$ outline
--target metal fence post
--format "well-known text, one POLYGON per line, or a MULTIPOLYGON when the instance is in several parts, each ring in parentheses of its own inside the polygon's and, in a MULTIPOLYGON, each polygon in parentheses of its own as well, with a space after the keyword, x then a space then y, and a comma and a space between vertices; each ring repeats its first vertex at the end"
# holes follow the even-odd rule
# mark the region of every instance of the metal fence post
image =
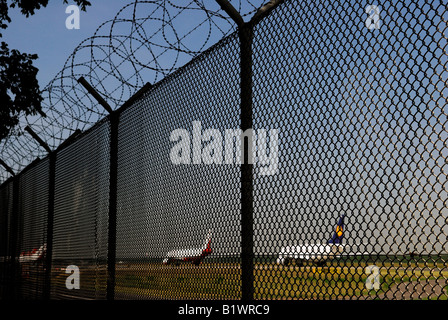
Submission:
POLYGON ((119 113, 111 108, 111 107, 95 89, 90 85, 84 77, 80 77, 78 81, 98 102, 109 114, 110 126, 110 135, 109 182, 109 202, 108 225, 108 241, 107 264, 107 277, 106 300, 114 300, 115 294, 115 271, 116 249, 116 225, 117 203, 117 183, 118 161, 118 135, 119 113))
MULTIPOLYGON (((248 144, 253 142, 246 139, 242 143, 244 159, 241 164, 240 168, 241 174, 240 180, 241 184, 241 262, 242 300, 252 300, 254 296, 254 262, 253 233, 253 163, 248 159, 253 157, 248 154, 253 148, 248 144)), ((252 48, 253 28, 253 24, 246 24, 237 10, 226 0, 216 0, 223 10, 232 18, 239 28, 240 51, 240 129, 244 132, 253 127, 252 106, 252 48)))
MULTIPOLYGON (((241 205, 242 259, 242 300, 252 300, 254 296, 254 254, 253 231, 253 165, 252 161, 248 161, 251 156, 249 153, 253 148, 248 144, 253 142, 248 139, 244 140, 244 160, 241 166, 241 205)), ((239 30, 239 34, 241 49, 240 71, 241 75, 241 103, 240 124, 242 132, 253 128, 252 99, 252 45, 253 29, 252 25, 244 24, 239 30)))
POLYGON ((119 117, 119 112, 112 112, 110 115, 110 174, 109 178, 110 183, 109 188, 109 201, 108 246, 107 269, 108 267, 107 280, 107 300, 114 300, 115 296, 115 277, 116 243, 116 226, 117 204, 117 183, 118 161, 118 139, 119 117))
MULTIPOLYGON (((232 18, 239 28, 240 50, 240 100, 241 105, 240 114, 240 127, 243 132, 247 130, 253 129, 253 63, 252 59, 253 55, 252 49, 253 37, 253 28, 259 21, 265 17, 284 0, 271 0, 259 9, 248 23, 245 23, 238 11, 226 0, 216 0, 223 10, 232 18)), ((241 263, 242 273, 242 300, 250 300, 254 299, 254 250, 253 233, 254 229, 253 184, 253 163, 247 159, 254 157, 248 153, 252 151, 252 147, 248 144, 253 142, 246 139, 243 143, 243 148, 244 160, 241 165, 241 249, 242 259, 241 263)))
POLYGON ((56 159, 57 157, 56 152, 51 152, 49 155, 49 187, 48 204, 47 227, 47 242, 46 244, 47 248, 45 259, 46 259, 46 263, 44 291, 44 300, 50 300, 51 292, 51 279, 52 257, 53 243, 54 209, 55 190, 56 164, 56 159))
POLYGON ((10 242, 9 247, 10 258, 8 271, 9 271, 7 276, 9 279, 7 289, 8 294, 6 298, 7 300, 16 299, 16 288, 18 283, 17 270, 18 259, 17 252, 18 228, 18 219, 19 209, 18 205, 19 197, 19 176, 15 176, 13 180, 12 210, 11 214, 9 238, 10 242))
POLYGON ((25 129, 39 144, 42 147, 48 152, 49 156, 49 187, 47 225, 47 237, 45 259, 45 276, 43 294, 43 300, 50 300, 51 284, 52 254, 53 244, 53 232, 54 210, 55 184, 55 177, 56 155, 46 143, 28 126, 25 129))
POLYGON ((1 165, 13 176, 15 176, 15 172, 2 160, 0 158, 0 165, 1 165))
POLYGON ((10 218, 8 204, 4 207, 5 202, 9 203, 10 195, 9 189, 9 185, 13 184, 16 177, 15 173, 4 161, 0 159, 0 164, 13 176, 5 182, 2 186, 8 184, 8 194, 5 199, 0 199, 2 202, 1 207, 3 211, 1 212, 3 223, 0 227, 0 233, 1 238, 0 243, 0 251, 3 255, 0 260, 0 300, 7 300, 9 293, 9 280, 10 278, 8 273, 9 269, 9 262, 8 258, 9 250, 8 244, 9 246, 10 233, 8 229, 10 218))

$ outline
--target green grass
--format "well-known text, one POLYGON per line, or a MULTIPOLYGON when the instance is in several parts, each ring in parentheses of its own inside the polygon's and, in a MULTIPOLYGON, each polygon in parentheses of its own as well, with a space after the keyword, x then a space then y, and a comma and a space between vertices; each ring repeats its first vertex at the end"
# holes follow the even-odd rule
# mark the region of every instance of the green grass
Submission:
MULTIPOLYGON (((365 272, 365 268, 372 263, 363 261, 348 261, 338 264, 333 262, 323 267, 308 265, 301 267, 285 267, 270 263, 257 263, 254 271, 255 283, 255 299, 378 299, 388 292, 393 292, 398 284, 421 281, 442 279, 447 282, 448 276, 448 268, 444 265, 435 264, 431 265, 427 262, 391 262, 385 260, 376 264, 380 269, 380 290, 366 289, 366 280, 368 276, 365 272)), ((130 297, 183 299, 241 299, 241 271, 239 263, 212 263, 208 262, 197 267, 192 265, 170 266, 163 266, 159 263, 131 263, 126 266, 117 267, 116 274, 116 293, 130 297)), ((87 268, 81 268, 81 291, 69 293, 78 295, 87 294, 94 297, 97 292, 105 291, 106 283, 106 270, 98 270, 87 268)), ((68 275, 64 271, 53 272, 52 285, 58 292, 66 292, 65 281, 68 275)), ((439 296, 425 296, 429 299, 448 299, 448 286, 444 286, 439 296)), ((422 299, 426 298, 423 293, 422 299)))
MULTIPOLYGON (((421 271, 402 264, 398 266, 386 265, 381 267, 380 290, 368 290, 365 284, 368 275, 364 272, 366 265, 356 263, 352 265, 348 263, 342 267, 329 266, 320 268, 310 266, 298 268, 285 268, 270 264, 258 264, 259 268, 254 271, 255 281, 255 298, 260 299, 328 299, 361 298, 374 299, 392 289, 396 285, 405 282, 448 278, 448 271, 433 270, 421 271)), ((124 270, 117 274, 117 290, 149 297, 200 298, 239 299, 241 285, 239 265, 231 264, 211 264, 206 267, 196 268, 192 266, 168 267, 164 268, 159 266, 152 271, 150 267, 142 272, 132 272, 124 270)), ((445 298, 443 294, 440 298, 445 298)))

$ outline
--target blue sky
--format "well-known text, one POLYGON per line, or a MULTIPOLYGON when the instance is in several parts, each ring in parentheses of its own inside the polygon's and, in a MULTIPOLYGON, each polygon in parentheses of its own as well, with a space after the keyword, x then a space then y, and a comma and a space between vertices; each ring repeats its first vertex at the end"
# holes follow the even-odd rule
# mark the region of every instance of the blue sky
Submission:
MULTIPOLYGON (((135 0, 92 0, 86 12, 81 11, 80 30, 70 30, 65 27, 65 22, 69 14, 65 13, 67 6, 75 3, 71 1, 65 5, 62 0, 51 0, 46 7, 36 11, 34 15, 27 18, 16 8, 10 10, 9 14, 12 20, 7 29, 2 32, 3 36, 2 40, 9 44, 10 49, 16 49, 25 53, 36 53, 39 57, 34 64, 40 71, 38 75, 39 84, 43 89, 62 68, 74 49, 86 39, 93 36, 98 27, 107 21, 112 20, 122 8, 129 4, 134 4, 135 0)), ((161 19, 172 20, 172 24, 164 30, 168 39, 174 39, 174 34, 170 28, 172 27, 181 38, 182 42, 181 49, 203 51, 202 44, 206 44, 205 49, 220 40, 223 36, 222 31, 226 32, 230 28, 228 23, 217 17, 207 21, 207 15, 190 1, 183 0, 174 2, 157 1, 145 3, 140 3, 137 9, 136 17, 142 19, 152 18, 145 21, 142 29, 133 31, 139 37, 139 30, 149 36, 159 28, 161 19), (184 14, 180 15, 177 6, 187 6, 197 10, 186 10, 184 14), (167 8, 166 16, 160 17, 161 8, 164 4, 167 8), (187 48, 183 47, 186 43, 187 48)), ((252 16, 255 8, 263 4, 265 0, 231 0, 230 2, 244 15, 252 16)), ((129 34, 129 25, 117 23, 113 32, 117 33, 122 30, 125 35, 129 34)), ((208 10, 216 11, 219 7, 215 0, 203 1, 208 10)), ((119 18, 132 19, 132 6, 128 6, 121 14, 119 18)), ((109 31, 110 24, 104 27, 99 34, 104 35, 109 31)), ((165 53, 162 60, 172 60, 174 55, 165 53)), ((151 49, 157 54, 164 50, 151 45, 151 49)), ((188 62, 188 56, 186 60, 177 61, 178 67, 188 62)), ((161 42, 161 36, 152 37, 152 41, 161 42)), ((142 50, 138 54, 147 55, 147 51, 142 50)), ((172 61, 166 61, 167 66, 172 61)), ((144 59, 149 59, 145 55, 144 59)))
MULTIPOLYGON (((65 25, 69 16, 66 12, 67 6, 74 3, 64 4, 62 0, 51 0, 46 8, 42 8, 28 18, 22 15, 18 9, 11 9, 9 13, 12 20, 7 29, 2 31, 3 36, 1 40, 8 43, 10 49, 17 49, 23 53, 36 54, 40 57, 33 64, 40 70, 37 76, 43 95, 43 110, 48 117, 34 116, 22 117, 17 130, 9 140, 0 142, 0 149, 9 166, 18 172, 37 157, 44 157, 43 150, 30 137, 16 134, 28 125, 54 149, 76 129, 85 130, 104 116, 105 112, 76 81, 80 76, 84 76, 88 81, 107 101, 114 109, 119 107, 147 82, 155 84, 230 33, 236 27, 232 20, 220 10, 216 1, 208 0, 197 3, 191 0, 160 1, 110 0, 92 0, 86 12, 81 12, 79 30, 68 30, 65 25), (206 7, 204 11, 201 3, 206 7)), ((247 21, 265 0, 230 0, 247 21)))
MULTIPOLYGON (((382 3, 382 30, 368 30, 365 26, 367 2, 350 4, 334 13, 335 7, 310 3, 302 7, 286 4, 257 27, 254 45, 254 109, 255 127, 280 128, 280 176, 256 178, 255 196, 263 199, 257 202, 256 217, 278 226, 276 231, 264 238, 273 240, 277 233, 290 235, 289 241, 319 239, 297 238, 295 232, 299 227, 303 235, 325 236, 322 225, 328 225, 329 218, 336 219, 340 212, 352 213, 353 218, 360 216, 358 238, 377 239, 379 244, 394 240, 396 251, 416 250, 430 252, 434 243, 446 251, 447 227, 442 223, 446 217, 447 164, 446 53, 446 12, 443 6, 422 3, 408 7, 392 1, 382 3), (437 229, 428 231, 425 221, 431 218, 444 228, 438 230, 440 237, 421 242, 417 236, 434 234, 437 229), (406 226, 412 227, 415 233, 410 242, 406 226), (392 216, 403 222, 398 226, 391 226, 392 216), (390 229, 401 232, 391 239, 390 229), (272 212, 283 213, 272 217, 272 212), (308 217, 301 221, 297 216, 308 217)), ((4 33, 4 39, 14 48, 41 56, 35 65, 41 70, 39 77, 42 87, 53 78, 79 43, 92 35, 100 24, 114 17, 125 1, 96 0, 87 13, 81 13, 81 30, 66 30, 65 25, 65 7, 61 1, 53 0, 50 6, 28 19, 12 12, 13 23, 4 33)), ((203 67, 184 71, 199 83, 189 86, 191 80, 182 74, 176 76, 186 93, 175 90, 176 80, 171 81, 173 87, 162 94, 165 110, 173 110, 166 122, 146 121, 138 132, 143 140, 153 131, 158 135, 147 146, 157 148, 144 156, 158 155, 157 161, 143 161, 147 163, 168 163, 169 150, 160 153, 160 135, 168 140, 169 135, 151 129, 149 125, 160 124, 161 128, 170 129, 176 115, 185 121, 179 125, 190 125, 193 120, 218 120, 218 111, 227 114, 228 109, 216 107, 218 102, 235 108, 238 103, 214 96, 220 87, 232 89, 226 77, 238 83, 231 70, 221 67, 232 65, 229 61, 212 60, 203 67), (202 74, 211 75, 205 66, 218 65, 214 87, 202 74), (193 101, 194 110, 177 109, 185 106, 177 101, 193 101), (207 93, 212 98, 208 101, 200 100, 207 93), (199 100, 187 100, 188 94, 199 100), (206 84, 210 90, 202 90, 206 84)), ((146 175, 135 172, 149 179, 151 171, 162 172, 160 182, 181 181, 184 185, 178 188, 179 202, 184 206, 182 188, 191 189, 191 184, 168 175, 170 171, 149 168, 146 175)), ((72 109, 82 95, 76 93, 63 103, 72 109)), ((214 200, 224 199, 229 193, 225 188, 228 176, 223 174, 223 196, 214 200)), ((175 30, 185 32, 188 28, 181 19, 175 30)), ((138 58, 146 60, 148 51, 143 47, 138 58)), ((238 213, 234 208, 221 207, 217 207, 225 212, 238 213)), ((166 206, 172 206, 171 193, 167 192, 166 206)), ((161 97, 154 95, 156 111, 161 97)), ((148 183, 157 192, 167 190, 148 183)), ((180 230, 186 229, 182 220, 177 220, 180 230)), ((148 218, 145 210, 141 210, 142 221, 148 218)), ((230 55, 221 53, 224 58, 236 62, 230 55)), ((201 203, 192 198, 192 208, 201 203)), ((118 70, 125 75, 127 64, 118 70)), ((160 211, 177 209, 160 206, 160 211)), ((258 228, 255 235, 262 234, 265 229, 258 228)), ((144 30, 150 32, 156 22, 144 30)), ((211 189, 206 185, 197 192, 211 189)), ((196 230, 195 234, 202 237, 202 231, 196 230)), ((203 211, 195 210, 198 218, 203 211)), ((88 106, 89 100, 78 107, 88 106)), ((141 206, 151 208, 149 202, 141 206)), ((189 14, 188 21, 195 22, 189 14)), ((167 150, 170 144, 162 144, 167 150)))
MULTIPOLYGON (((47 7, 37 11, 34 15, 27 18, 21 14, 17 8, 11 9, 9 14, 12 20, 7 29, 2 32, 3 36, 2 40, 9 44, 9 49, 17 49, 24 53, 36 53, 39 57, 33 64, 39 69, 38 78, 41 89, 60 71, 66 60, 76 47, 80 43, 86 38, 92 36, 97 28, 104 22, 114 18, 117 13, 123 6, 132 1, 114 0, 95 0, 91 1, 91 6, 87 8, 87 12, 81 11, 80 24, 80 29, 68 30, 65 26, 65 22, 69 14, 64 13, 68 4, 64 4, 62 0, 51 0, 47 7)), ((72 1, 68 3, 73 5, 72 1)))

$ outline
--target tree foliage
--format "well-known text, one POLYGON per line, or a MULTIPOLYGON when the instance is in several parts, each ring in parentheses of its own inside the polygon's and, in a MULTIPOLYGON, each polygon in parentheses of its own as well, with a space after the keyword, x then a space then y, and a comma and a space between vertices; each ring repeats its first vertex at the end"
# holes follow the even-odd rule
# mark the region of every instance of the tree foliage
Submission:
MULTIPOLYGON (((43 116, 41 103, 43 99, 36 76, 39 69, 33 66, 33 61, 38 58, 37 54, 32 54, 22 53, 17 50, 10 50, 7 44, 2 41, 0 47, 0 141, 10 135, 13 129, 19 122, 20 114, 33 115, 41 112, 43 116)), ((22 14, 28 17, 43 7, 47 6, 49 0, 0 0, 0 29, 6 29, 11 20, 9 13, 9 8, 19 8, 22 14)), ((81 9, 85 11, 87 6, 91 5, 89 1, 85 0, 73 0, 81 9)), ((64 4, 69 2, 64 0, 64 4)))

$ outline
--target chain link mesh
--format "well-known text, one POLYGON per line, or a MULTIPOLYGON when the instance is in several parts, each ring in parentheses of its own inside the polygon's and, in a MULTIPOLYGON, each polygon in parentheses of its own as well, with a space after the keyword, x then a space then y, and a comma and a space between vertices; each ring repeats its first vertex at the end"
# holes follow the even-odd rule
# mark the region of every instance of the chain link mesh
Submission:
POLYGON ((47 229, 48 197, 49 188, 48 183, 49 163, 48 159, 44 159, 21 174, 19 184, 20 188, 19 203, 18 240, 18 248, 20 267, 20 291, 19 295, 25 299, 39 299, 42 297, 45 283, 45 253, 47 229))
POLYGON ((238 38, 234 35, 222 41, 215 47, 154 87, 140 100, 121 114, 119 127, 117 241, 117 256, 118 262, 116 295, 128 298, 199 298, 239 298, 240 280, 238 260, 240 238, 239 221, 239 166, 195 164, 173 165, 169 155, 174 144, 169 140, 174 130, 184 129, 193 141, 193 122, 198 121, 203 127, 221 129, 238 127, 238 61, 233 58, 238 55, 238 38), (176 266, 177 262, 166 266, 160 264, 169 251, 178 249, 201 248, 210 229, 212 233, 213 257, 198 266, 176 266))
POLYGON ((106 272, 108 231, 109 159, 109 123, 104 121, 92 129, 87 135, 61 150, 57 153, 55 185, 54 216, 53 247, 52 254, 51 299, 68 299, 75 298, 106 299, 106 272), (75 288, 67 290, 67 278, 75 272, 67 274, 67 270, 73 270, 68 266, 76 266, 79 270, 79 288, 75 287, 75 280, 69 282, 75 288))
POLYGON ((11 256, 10 251, 11 231, 11 226, 10 222, 12 209, 12 191, 13 182, 3 184, 0 188, 0 215, 1 227, 0 260, 0 278, 1 282, 0 287, 0 293, 3 298, 8 294, 9 285, 10 265, 9 257, 11 256))
MULTIPOLYGON (((286 1, 253 26, 252 61, 253 146, 256 154, 253 166, 253 236, 254 266, 253 299, 448 299, 448 292, 447 125, 447 9, 442 1, 426 2, 382 1, 377 8, 368 3, 327 1, 314 2, 286 1)), ((241 245, 243 238, 241 212, 241 166, 225 161, 241 147, 236 143, 226 144, 226 134, 240 127, 241 82, 240 65, 241 45, 238 31, 231 34, 184 66, 157 83, 128 105, 118 110, 118 151, 116 199, 112 197, 111 127, 108 117, 56 152, 56 168, 51 276, 51 299, 106 299, 111 288, 115 299, 241 299, 243 286, 241 245), (80 289, 67 289, 67 267, 74 265, 80 269, 80 289), (115 213, 116 217, 116 235, 108 225, 115 213), (116 213, 110 207, 110 201, 116 201, 116 213)), ((18 275, 21 297, 36 298, 41 295, 43 266, 26 271, 17 253, 37 248, 47 237, 48 160, 44 160, 0 186, 0 242, 2 295, 12 288, 7 276, 18 275), (13 198, 14 182, 19 184, 18 201, 13 198)))
POLYGON ((368 3, 354 1, 343 3, 333 1, 299 2, 291 1, 284 4, 255 27, 254 44, 254 128, 280 128, 279 175, 255 178, 255 244, 257 253, 275 255, 283 249, 290 250, 285 256, 290 265, 279 268, 270 264, 259 264, 256 283, 256 298, 357 299, 376 298, 389 299, 446 297, 447 275, 446 262, 448 226, 447 191, 447 75, 447 17, 446 6, 437 1, 410 4, 398 1, 382 1, 378 9, 380 18, 379 29, 369 29, 367 25, 371 12, 365 13, 368 3), (344 250, 337 259, 315 264, 306 253, 315 244, 327 245, 341 215, 345 215, 344 250), (370 264, 379 269, 380 288, 372 291, 366 283, 370 264))

